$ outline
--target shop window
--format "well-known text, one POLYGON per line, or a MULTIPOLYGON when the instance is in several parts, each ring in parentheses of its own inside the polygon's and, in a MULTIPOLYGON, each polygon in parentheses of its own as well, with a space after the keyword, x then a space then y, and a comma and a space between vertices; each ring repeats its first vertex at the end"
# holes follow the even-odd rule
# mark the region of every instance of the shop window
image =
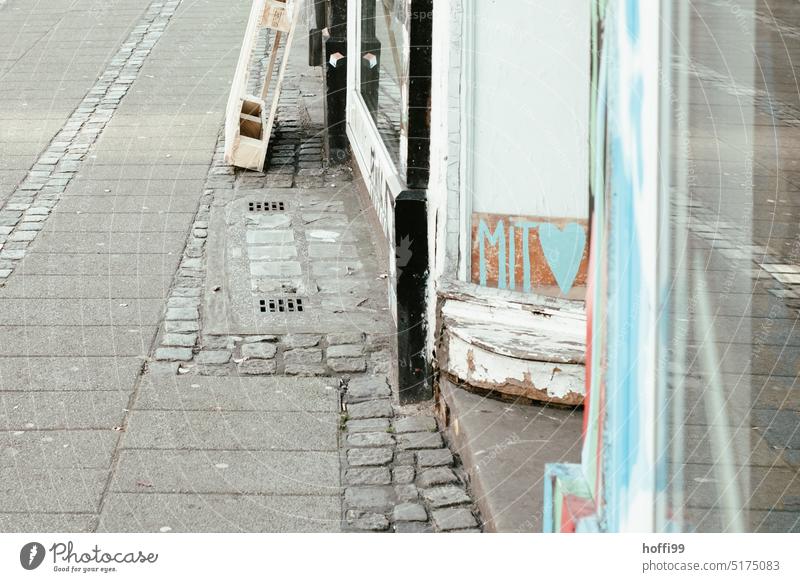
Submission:
POLYGON ((470 281, 480 286, 573 299, 584 299, 589 257, 588 215, 589 183, 590 15, 590 3, 580 0, 517 2, 502 3, 474 0, 465 3, 464 93, 466 100, 463 121, 465 136, 465 227, 471 238, 464 270, 470 281))
POLYGON ((407 89, 410 37, 409 20, 409 2, 405 0, 361 0, 361 44, 362 60, 360 64, 361 76, 360 93, 384 143, 387 150, 396 166, 401 166, 401 137, 406 133, 407 109, 404 94, 407 89))

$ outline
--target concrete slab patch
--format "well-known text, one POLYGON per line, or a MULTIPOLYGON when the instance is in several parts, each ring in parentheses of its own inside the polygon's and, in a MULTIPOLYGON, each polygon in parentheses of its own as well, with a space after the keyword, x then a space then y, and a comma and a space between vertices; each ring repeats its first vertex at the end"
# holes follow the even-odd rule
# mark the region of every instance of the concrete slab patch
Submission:
POLYGON ((0 532, 27 533, 93 533, 98 517, 91 513, 80 514, 68 513, 0 513, 0 532))
POLYGON ((108 477, 108 469, 25 467, 0 467, 0 508, 24 508, 35 507, 38 512, 67 513, 81 512, 88 513, 95 513, 99 511, 100 499, 108 477))
MULTIPOLYGON (((382 282, 364 278, 351 286, 353 275, 365 273, 375 260, 368 256, 358 257, 362 252, 355 244, 326 246, 324 241, 369 240, 366 222, 361 220, 346 225, 344 230, 308 228, 320 220, 330 218, 326 212, 301 214, 304 201, 319 202, 321 198, 319 191, 294 189, 280 192, 266 190, 262 192, 244 191, 223 203, 212 206, 207 247, 208 278, 204 300, 204 328, 205 333, 246 335, 264 333, 279 334, 311 332, 322 333, 359 333, 366 329, 388 329, 388 313, 377 311, 366 304, 369 297, 384 292, 382 282), (252 212, 253 205, 272 199, 291 200, 293 204, 284 206, 284 211, 276 214, 252 212), (302 299, 303 310, 262 310, 264 302, 294 299, 302 299), (326 279, 326 290, 335 294, 346 289, 349 294, 343 304, 319 294, 321 278, 326 279), (342 279, 342 286, 333 285, 332 280, 342 279), (347 309, 347 318, 341 318, 342 309, 347 309), (324 262, 313 262, 314 258, 324 262)), ((334 214, 343 224, 345 214, 334 214)), ((345 204, 354 217, 360 214, 345 204)))
POLYGON ((163 378, 144 377, 136 405, 137 410, 206 411, 216 409, 233 411, 316 412, 338 412, 338 396, 333 381, 320 379, 298 379, 289 377, 271 378, 174 376, 163 378))
POLYGON ((184 493, 222 493, 288 495, 340 495, 338 452, 268 451, 241 451, 123 450, 120 455, 119 465, 110 489, 115 492, 184 493))
POLYGON ((135 411, 131 416, 123 448, 150 448, 161 449, 184 448, 188 449, 263 450, 308 450, 329 451, 337 449, 338 414, 299 412, 201 411, 135 411))
POLYGON ((155 532, 164 531, 200 533, 241 532, 281 533, 286 532, 336 532, 340 530, 340 496, 287 496, 186 494, 111 493, 108 498, 105 510, 98 527, 99 532, 155 532))

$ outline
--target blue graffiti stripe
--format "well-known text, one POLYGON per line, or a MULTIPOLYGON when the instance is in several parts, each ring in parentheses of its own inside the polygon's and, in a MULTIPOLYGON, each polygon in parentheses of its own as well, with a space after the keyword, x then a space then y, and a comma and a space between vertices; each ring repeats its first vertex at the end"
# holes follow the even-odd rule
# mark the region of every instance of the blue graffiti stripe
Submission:
POLYGON ((531 291, 531 265, 529 248, 530 250, 530 230, 539 226, 539 222, 529 222, 526 221, 513 223, 515 227, 522 229, 523 269, 523 289, 526 293, 531 291))

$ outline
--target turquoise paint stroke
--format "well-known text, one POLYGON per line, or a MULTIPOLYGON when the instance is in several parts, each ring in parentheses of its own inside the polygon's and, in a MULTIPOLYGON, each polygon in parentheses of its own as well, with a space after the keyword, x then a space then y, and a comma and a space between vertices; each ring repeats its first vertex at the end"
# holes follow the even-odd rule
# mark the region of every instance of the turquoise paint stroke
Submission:
POLYGON ((482 218, 478 224, 479 254, 480 285, 487 286, 487 267, 485 253, 485 241, 488 240, 490 244, 496 245, 498 249, 498 288, 502 289, 506 289, 506 248, 504 224, 502 220, 498 221, 494 233, 491 233, 488 226, 482 218))
POLYGON ((546 259, 562 293, 566 294, 572 287, 577 276, 584 253, 586 242, 586 234, 584 228, 579 223, 568 223, 563 230, 554 225, 545 223, 539 227, 539 239, 546 259))
POLYGON ((509 283, 508 287, 510 290, 514 290, 516 286, 516 260, 515 237, 515 233, 513 225, 509 225, 509 230, 508 234, 509 240, 509 252, 508 256, 509 264, 508 273, 509 283))
POLYGON ((539 222, 517 222, 513 225, 523 230, 522 231, 523 280, 523 289, 526 293, 531 291, 531 272, 530 253, 529 234, 531 229, 539 226, 539 222))

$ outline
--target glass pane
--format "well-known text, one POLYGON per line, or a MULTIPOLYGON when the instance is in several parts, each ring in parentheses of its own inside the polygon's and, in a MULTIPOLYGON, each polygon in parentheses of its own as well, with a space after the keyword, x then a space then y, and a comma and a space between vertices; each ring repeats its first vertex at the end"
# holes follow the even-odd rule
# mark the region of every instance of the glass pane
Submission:
POLYGON ((470 280, 482 286, 583 300, 588 266, 589 163, 590 31, 591 4, 583 0, 539 0, 497 3, 473 0, 465 17, 469 48, 466 59, 468 155, 465 188, 471 200, 471 235, 470 280))
POLYGON ((800 54, 800 6, 793 0, 681 0, 672 4, 671 22, 665 22, 664 34, 669 35, 673 59, 662 64, 672 84, 663 97, 670 111, 663 159, 668 200, 660 251, 666 270, 662 332, 661 385, 664 406, 660 415, 660 478, 659 529, 693 531, 790 531, 800 528, 797 511, 800 498, 800 388, 797 384, 800 329, 796 323, 800 282, 799 174, 794 171, 800 145, 800 109, 792 58, 800 54))
POLYGON ((396 165, 400 163, 400 139, 406 125, 406 112, 405 101, 402 96, 403 84, 408 76, 409 34, 407 15, 409 3, 405 0, 362 0, 361 43, 361 94, 390 154, 396 165))

